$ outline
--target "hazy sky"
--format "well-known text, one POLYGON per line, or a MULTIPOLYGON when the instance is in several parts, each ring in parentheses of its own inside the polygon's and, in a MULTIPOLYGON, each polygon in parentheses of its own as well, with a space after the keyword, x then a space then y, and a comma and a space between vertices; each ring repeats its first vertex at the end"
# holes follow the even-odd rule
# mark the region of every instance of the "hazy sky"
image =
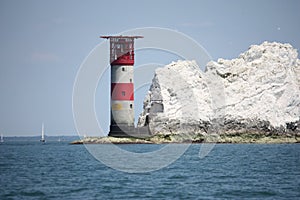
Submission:
MULTIPOLYGON (((104 40, 99 39, 99 35, 114 34, 133 28, 148 27, 161 27, 177 30, 191 37, 199 43, 207 50, 214 60, 218 58, 235 58, 252 44, 259 44, 266 40, 290 43, 295 48, 300 49, 300 1, 277 0, 219 1, 210 0, 206 1, 173 1, 154 0, 148 1, 115 1, 37 0, 0 0, 0 53, 0 132, 6 136, 11 135, 38 135, 43 121, 45 125, 46 135, 76 135, 72 112, 72 92, 76 74, 83 60, 96 45, 104 40)), ((135 98, 136 106, 141 106, 142 98, 135 98)), ((104 126, 108 128, 108 120, 104 120, 104 126)), ((110 115, 104 114, 104 118, 110 115)), ((98 113, 100 119, 102 114, 98 113)))

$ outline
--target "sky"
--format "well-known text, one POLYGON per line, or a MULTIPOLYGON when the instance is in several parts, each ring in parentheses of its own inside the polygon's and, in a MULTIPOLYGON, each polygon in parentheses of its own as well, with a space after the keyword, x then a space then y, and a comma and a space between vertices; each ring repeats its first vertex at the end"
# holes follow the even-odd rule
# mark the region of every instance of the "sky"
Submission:
MULTIPOLYGON (((0 133, 6 136, 30 136, 39 135, 41 131, 41 124, 44 123, 46 135, 76 135, 77 133, 73 117, 72 104, 72 98, 73 86, 78 72, 82 63, 92 50, 103 41, 99 35, 113 35, 130 29, 148 27, 157 27, 166 28, 180 32, 190 37, 203 46, 214 61, 220 58, 232 59, 248 49, 251 44, 259 44, 265 41, 274 41, 291 44, 296 49, 300 49, 300 11, 300 1, 294 0, 257 0, 237 1, 229 0, 225 1, 207 0, 164 1, 160 0, 142 1, 134 0, 130 1, 116 1, 41 0, 0 0, 0 133)), ((96 104, 98 120, 104 127, 104 131, 108 131, 109 111, 109 95, 105 97, 98 95, 102 88, 106 88, 105 94, 109 94, 109 79, 105 79, 100 81, 96 96, 96 101, 104 102, 104 110, 96 104)), ((140 55, 137 51, 136 56, 140 64, 151 62, 151 58, 162 64, 169 64, 172 60, 172 56, 157 55, 157 59, 152 55, 147 58, 147 52, 140 55)), ((141 109, 144 94, 148 88, 146 87, 135 99, 136 115, 137 117, 141 109)))

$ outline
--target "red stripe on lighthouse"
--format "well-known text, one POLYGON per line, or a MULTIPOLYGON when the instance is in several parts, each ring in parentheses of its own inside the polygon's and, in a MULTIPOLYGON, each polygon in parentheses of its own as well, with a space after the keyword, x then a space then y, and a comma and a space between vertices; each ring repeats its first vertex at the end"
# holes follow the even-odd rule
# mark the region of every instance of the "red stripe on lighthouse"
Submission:
POLYGON ((133 83, 111 83, 111 99, 114 100, 134 100, 134 87, 133 83))

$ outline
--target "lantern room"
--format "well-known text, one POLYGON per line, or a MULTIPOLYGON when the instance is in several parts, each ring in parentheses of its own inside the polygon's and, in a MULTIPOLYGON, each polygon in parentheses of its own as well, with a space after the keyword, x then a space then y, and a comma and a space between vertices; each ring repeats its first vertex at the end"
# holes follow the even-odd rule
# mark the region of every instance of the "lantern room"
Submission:
POLYGON ((141 36, 101 36, 101 38, 110 39, 110 61, 111 65, 134 65, 134 39, 139 38, 144 38, 141 36))

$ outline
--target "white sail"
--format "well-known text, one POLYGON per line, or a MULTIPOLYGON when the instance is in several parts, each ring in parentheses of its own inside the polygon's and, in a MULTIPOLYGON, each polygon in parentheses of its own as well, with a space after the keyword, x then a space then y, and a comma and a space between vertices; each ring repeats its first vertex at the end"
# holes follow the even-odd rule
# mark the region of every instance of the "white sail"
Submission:
POLYGON ((42 123, 42 133, 41 142, 45 142, 44 128, 44 123, 42 123))

